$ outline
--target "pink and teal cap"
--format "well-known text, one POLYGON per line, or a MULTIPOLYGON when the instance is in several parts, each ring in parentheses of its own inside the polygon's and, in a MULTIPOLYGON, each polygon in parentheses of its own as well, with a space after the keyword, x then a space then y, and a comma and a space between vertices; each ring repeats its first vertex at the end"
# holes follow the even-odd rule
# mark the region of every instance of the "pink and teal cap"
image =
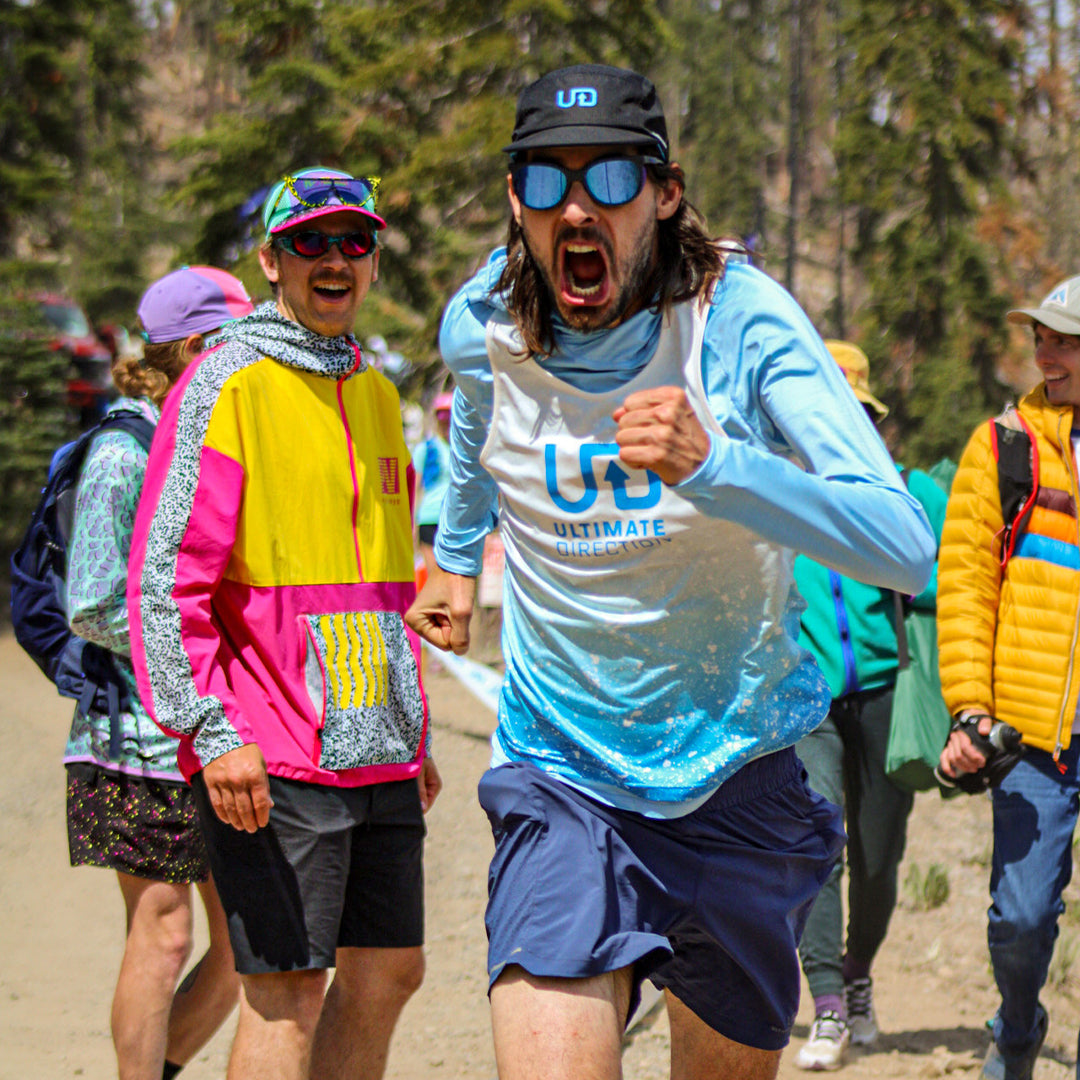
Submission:
POLYGON ((379 184, 378 178, 356 177, 344 171, 320 167, 312 167, 282 177, 272 188, 263 205, 263 221, 267 241, 276 233, 322 216, 343 211, 354 211, 367 219, 375 230, 386 228, 386 221, 374 211, 379 184))
POLYGON ((149 343, 171 342, 196 334, 205 334, 253 311, 253 304, 242 282, 228 272, 214 267, 197 265, 182 267, 157 280, 143 294, 136 311, 143 326, 142 336, 149 343))

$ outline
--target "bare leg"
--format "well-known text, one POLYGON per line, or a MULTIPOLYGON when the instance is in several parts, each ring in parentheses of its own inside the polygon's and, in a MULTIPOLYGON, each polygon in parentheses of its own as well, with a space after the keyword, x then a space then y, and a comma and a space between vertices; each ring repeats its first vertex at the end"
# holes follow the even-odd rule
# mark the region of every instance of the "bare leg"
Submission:
POLYGON ((311 1080, 379 1080, 384 1075, 392 1032, 404 1005, 421 984, 424 971, 423 949, 417 948, 342 948, 337 951, 335 976, 328 992, 315 1036, 311 1068, 311 1080))
POLYGON ((239 978, 235 971, 232 952, 228 936, 226 916, 212 881, 197 885, 206 911, 209 936, 209 948, 189 972, 174 995, 168 1022, 168 1037, 165 1059, 181 1066, 190 1061, 209 1040, 233 1010, 239 995, 239 978))
POLYGON ((712 1080, 717 1077, 723 1077, 727 1080, 775 1080, 782 1051, 761 1050, 732 1041, 711 1028, 669 991, 664 991, 671 1032, 671 1080, 712 1080))
POLYGON ((161 1080, 165 1053, 169 1012, 177 982, 190 953, 192 932, 191 891, 189 886, 157 882, 118 872, 117 876, 126 907, 127 931, 125 948, 112 1004, 111 1023, 120 1080, 161 1080))
POLYGON ((312 1042, 322 1005, 327 976, 325 970, 306 970, 242 976, 238 1028, 230 1057, 227 1080, 308 1080, 312 1042))
POLYGON ((627 1017, 632 973, 628 968, 589 978, 576 979, 536 977, 516 966, 510 966, 501 975, 491 990, 491 1014, 499 1080, 619 1080, 622 1074, 621 1063, 622 1035, 627 1017))

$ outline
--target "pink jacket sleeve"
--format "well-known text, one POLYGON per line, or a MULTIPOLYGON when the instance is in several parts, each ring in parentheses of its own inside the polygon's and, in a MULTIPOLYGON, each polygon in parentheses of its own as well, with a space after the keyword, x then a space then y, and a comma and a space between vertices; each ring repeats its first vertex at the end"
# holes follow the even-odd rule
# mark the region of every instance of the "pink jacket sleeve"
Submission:
POLYGON ((195 361, 169 395, 152 445, 132 542, 127 591, 133 664, 143 705, 162 729, 183 739, 179 761, 185 775, 253 738, 244 726, 225 675, 222 652, 228 648, 213 617, 212 602, 234 545, 243 484, 243 465, 203 445, 207 417, 204 410, 181 410, 182 399, 197 379, 201 361, 195 361))

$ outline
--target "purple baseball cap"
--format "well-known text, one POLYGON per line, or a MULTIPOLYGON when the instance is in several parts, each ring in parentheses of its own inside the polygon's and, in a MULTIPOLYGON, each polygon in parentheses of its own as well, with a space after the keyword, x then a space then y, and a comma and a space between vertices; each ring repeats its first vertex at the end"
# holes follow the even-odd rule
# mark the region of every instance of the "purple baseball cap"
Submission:
POLYGON ((145 291, 136 311, 142 323, 144 340, 151 343, 169 342, 218 329, 225 323, 251 313, 254 306, 242 282, 227 272, 210 266, 185 266, 166 275, 155 282, 145 291))

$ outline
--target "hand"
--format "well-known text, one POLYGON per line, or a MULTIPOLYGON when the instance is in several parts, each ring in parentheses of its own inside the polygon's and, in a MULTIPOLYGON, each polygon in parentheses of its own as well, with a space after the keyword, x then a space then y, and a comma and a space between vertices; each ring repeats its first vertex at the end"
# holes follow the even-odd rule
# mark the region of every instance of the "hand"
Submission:
POLYGON ((650 469, 669 485, 677 484, 696 471, 709 453, 712 442, 682 388, 673 386, 663 386, 630 394, 611 416, 618 424, 616 441, 620 448, 620 461, 635 469, 650 469))
POLYGON ((442 782, 441 777, 433 759, 429 756, 424 759, 421 771, 417 778, 422 812, 426 814, 433 804, 442 788, 442 782))
POLYGON ((253 833, 268 824, 272 803, 264 758, 258 744, 250 743, 228 752, 203 767, 202 774, 213 808, 220 819, 238 830, 253 833))
POLYGON ((474 603, 476 578, 450 573, 436 567, 404 616, 406 624, 422 638, 443 651, 452 651, 459 656, 467 652, 470 643, 469 626, 474 603))
MULTIPOLYGON (((939 769, 945 776, 955 779, 959 773, 976 773, 986 765, 986 757, 974 745, 970 737, 964 731, 952 731, 939 759, 939 769)), ((985 736, 989 734, 993 721, 992 716, 982 715, 978 725, 978 732, 985 736)), ((975 715, 977 710, 965 710, 961 715, 961 719, 966 719, 970 715, 975 715)))

